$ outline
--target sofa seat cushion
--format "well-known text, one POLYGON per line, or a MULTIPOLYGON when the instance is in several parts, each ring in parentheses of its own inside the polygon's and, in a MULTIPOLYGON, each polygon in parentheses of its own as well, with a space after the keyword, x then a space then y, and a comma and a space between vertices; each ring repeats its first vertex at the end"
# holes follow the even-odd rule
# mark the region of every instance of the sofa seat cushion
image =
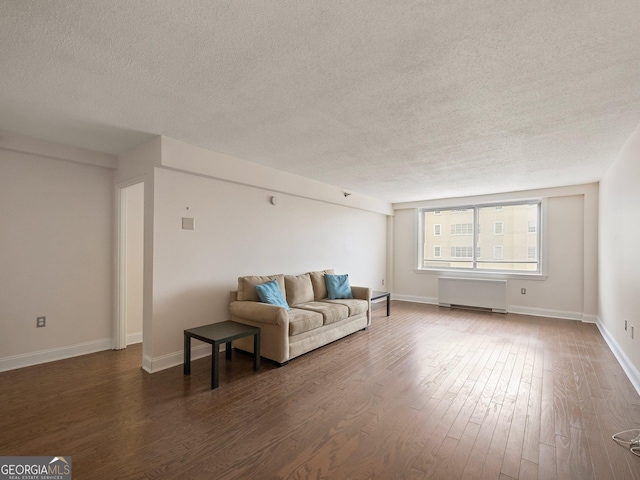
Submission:
POLYGON ((296 308, 320 313, 323 317, 324 325, 326 325, 341 321, 349 317, 349 308, 345 305, 326 303, 328 302, 309 302, 302 304, 296 305, 296 308))
POLYGON ((289 336, 293 336, 321 327, 323 324, 323 317, 321 313, 316 312, 309 310, 296 308, 292 308, 288 311, 289 317, 289 336))
POLYGON ((354 316, 366 312, 368 308, 368 303, 366 300, 354 299, 337 299, 333 300, 325 299, 321 303, 336 304, 347 307, 349 312, 349 316, 354 316))

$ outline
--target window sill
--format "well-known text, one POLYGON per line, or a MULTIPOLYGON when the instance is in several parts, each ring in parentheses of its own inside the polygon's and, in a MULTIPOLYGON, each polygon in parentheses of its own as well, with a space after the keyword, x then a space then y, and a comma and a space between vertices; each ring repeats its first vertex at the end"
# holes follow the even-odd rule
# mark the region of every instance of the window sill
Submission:
POLYGON ((451 278, 472 278, 492 280, 514 279, 521 280, 532 280, 543 281, 547 279, 547 275, 542 273, 489 272, 489 271, 456 270, 442 269, 425 269, 415 268, 414 273, 444 276, 451 278))

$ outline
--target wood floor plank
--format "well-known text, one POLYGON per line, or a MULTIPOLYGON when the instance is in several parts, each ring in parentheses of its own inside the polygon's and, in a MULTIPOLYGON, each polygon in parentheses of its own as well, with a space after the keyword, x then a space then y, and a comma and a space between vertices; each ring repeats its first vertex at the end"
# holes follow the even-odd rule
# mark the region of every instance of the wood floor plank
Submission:
POLYGON ((523 448, 527 414, 530 392, 530 384, 522 381, 515 403, 514 412, 511 421, 508 438, 500 472, 513 478, 518 478, 521 461, 523 454, 522 450, 523 448))
POLYGON ((570 457, 572 477, 581 480, 587 480, 594 479, 595 477, 592 465, 591 454, 585 431, 577 428, 571 427, 570 450, 570 457))
POLYGON ((526 421, 522 452, 522 458, 531 462, 537 464, 539 456, 541 413, 542 389, 542 378, 533 376, 532 380, 527 409, 526 421))
POLYGON ((557 478, 556 457, 556 450, 554 446, 551 446, 545 443, 541 443, 539 447, 538 476, 538 480, 554 480, 557 478))
POLYGON ((574 467, 573 460, 571 453, 570 438, 560 435, 556 435, 556 443, 555 447, 556 455, 556 463, 557 479, 577 479, 577 472, 572 468, 574 467))
POLYGON ((461 478, 470 479, 478 479, 482 478, 482 470, 488 454, 491 442, 503 405, 499 404, 492 404, 487 408, 485 416, 480 426, 480 429, 473 446, 461 478))
POLYGON ((521 480, 538 480, 538 464, 527 460, 526 459, 522 459, 519 470, 519 474, 518 479, 521 480))
POLYGON ((605 479, 610 477, 612 468, 605 443, 612 440, 604 438, 600 425, 596 416, 587 414, 585 417, 585 423, 586 427, 585 431, 586 437, 589 447, 591 466, 594 474, 594 478, 599 479, 605 479))
POLYGON ((554 376, 552 370, 544 370, 543 373, 541 398, 540 417, 540 442, 555 447, 555 417, 556 419, 554 408, 554 376))
POLYGON ((140 345, 0 373, 0 453, 4 455, 54 455, 60 452, 72 455, 75 479, 218 479, 275 478, 504 479, 640 479, 640 459, 610 439, 615 432, 639 426, 640 399, 595 325, 531 316, 457 310, 393 300, 390 318, 383 304, 374 306, 372 327, 299 357, 280 369, 265 360, 259 372, 253 372, 251 356, 235 351, 230 362, 221 353, 220 388, 210 391, 210 358, 194 360, 190 377, 183 375, 181 365, 150 375, 142 371, 140 345))
POLYGON ((482 478, 497 478, 500 474, 501 467, 505 457, 505 452, 516 402, 517 401, 505 398, 493 434, 485 462, 482 469, 482 478))

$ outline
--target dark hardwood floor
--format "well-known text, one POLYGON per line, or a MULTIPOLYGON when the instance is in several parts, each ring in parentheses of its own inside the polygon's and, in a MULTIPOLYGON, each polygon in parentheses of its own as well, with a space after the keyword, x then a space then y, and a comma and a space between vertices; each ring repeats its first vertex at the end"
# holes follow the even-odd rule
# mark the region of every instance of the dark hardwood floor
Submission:
POLYGON ((191 377, 183 375, 181 366, 150 375, 141 370, 140 346, 0 373, 0 455, 72 455, 74 479, 273 479, 277 478, 352 479, 629 479, 640 480, 640 459, 612 441, 611 434, 640 426, 640 399, 594 325, 510 314, 505 315, 448 309, 394 301, 387 319, 384 303, 374 305, 373 327, 293 360, 281 369, 264 360, 260 372, 252 371, 252 357, 235 352, 230 363, 221 355, 220 388, 210 391, 210 359, 193 361, 191 377))

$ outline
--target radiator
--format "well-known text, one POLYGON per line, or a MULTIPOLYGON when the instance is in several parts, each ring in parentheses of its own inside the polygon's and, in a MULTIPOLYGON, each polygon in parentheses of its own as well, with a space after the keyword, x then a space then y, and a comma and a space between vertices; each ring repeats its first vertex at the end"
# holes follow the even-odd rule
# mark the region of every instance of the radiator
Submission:
POLYGON ((506 280, 490 280, 455 278, 444 278, 439 278, 439 288, 438 299, 439 305, 447 307, 470 307, 486 309, 490 309, 495 312, 506 313, 506 280))

